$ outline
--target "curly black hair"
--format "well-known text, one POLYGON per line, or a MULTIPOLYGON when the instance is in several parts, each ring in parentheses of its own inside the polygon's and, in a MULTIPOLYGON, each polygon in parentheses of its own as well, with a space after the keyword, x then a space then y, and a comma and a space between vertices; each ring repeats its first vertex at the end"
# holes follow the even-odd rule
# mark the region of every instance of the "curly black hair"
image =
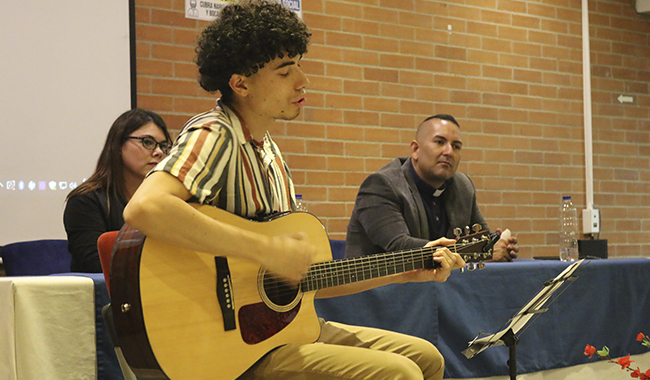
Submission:
POLYGON ((220 91, 223 102, 230 103, 232 91, 228 83, 233 74, 252 75, 269 62, 286 54, 290 57, 306 54, 311 34, 302 20, 292 11, 279 4, 263 0, 254 0, 244 4, 230 4, 222 9, 219 16, 200 35, 196 51, 197 55, 196 62, 199 68, 199 85, 208 92, 220 91))

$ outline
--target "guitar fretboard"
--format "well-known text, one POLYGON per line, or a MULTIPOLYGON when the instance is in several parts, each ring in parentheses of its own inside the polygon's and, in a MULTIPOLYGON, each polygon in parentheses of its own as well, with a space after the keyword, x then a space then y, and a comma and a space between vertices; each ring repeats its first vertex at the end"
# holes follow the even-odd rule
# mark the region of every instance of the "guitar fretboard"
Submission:
MULTIPOLYGON (((301 282, 301 290, 310 291, 347 284, 419 269, 433 269, 441 265, 433 260, 433 254, 439 247, 426 247, 422 248, 389 253, 372 255, 355 258, 337 260, 314 264, 301 282)), ((483 260, 489 258, 489 254, 482 254, 472 253, 467 255, 461 254, 465 261, 483 260)), ((454 252, 457 245, 447 247, 454 252)))

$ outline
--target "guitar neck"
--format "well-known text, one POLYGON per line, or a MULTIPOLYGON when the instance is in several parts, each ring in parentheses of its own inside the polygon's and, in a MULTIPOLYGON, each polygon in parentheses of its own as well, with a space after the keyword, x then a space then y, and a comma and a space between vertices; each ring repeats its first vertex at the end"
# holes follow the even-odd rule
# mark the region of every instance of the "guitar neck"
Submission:
MULTIPOLYGON (((337 260, 319 263, 312 265, 308 273, 301 282, 301 290, 306 291, 312 291, 391 275, 419 269, 433 269, 441 265, 433 260, 433 254, 439 247, 424 247, 424 248, 381 254, 376 254, 354 258, 337 260)), ((468 262, 469 256, 463 258, 468 262)), ((453 245, 449 247, 453 252, 453 245)))

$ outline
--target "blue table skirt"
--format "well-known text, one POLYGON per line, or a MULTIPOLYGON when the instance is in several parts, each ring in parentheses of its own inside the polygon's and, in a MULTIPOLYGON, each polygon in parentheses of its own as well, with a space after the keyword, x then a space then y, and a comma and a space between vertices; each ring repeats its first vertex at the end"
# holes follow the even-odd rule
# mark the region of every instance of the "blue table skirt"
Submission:
POLYGON ((101 312, 104 305, 110 303, 110 300, 104 277, 102 273, 62 273, 57 275, 61 275, 68 276, 72 275, 88 277, 92 279, 94 283, 95 295, 95 313, 97 356, 97 380, 124 380, 124 378, 107 331, 101 312))
MULTIPOLYGON (((445 357, 446 363, 445 377, 460 378, 508 376, 508 347, 491 347, 469 360, 461 353, 479 332, 496 333, 505 327, 509 319, 525 305, 543 286, 544 282, 555 277, 570 264, 557 261, 517 260, 513 263, 486 263, 486 269, 462 273, 455 271, 445 283, 416 283, 388 286, 353 295, 316 301, 318 315, 331 321, 388 329, 424 338, 434 343, 445 357)), ((517 370, 519 374, 564 367, 591 362, 582 352, 588 343, 599 349, 607 344, 613 357, 648 352, 635 338, 640 331, 650 335, 650 258, 631 259, 585 260, 577 273, 578 278, 550 305, 549 310, 531 321, 518 335, 517 358, 517 370)))

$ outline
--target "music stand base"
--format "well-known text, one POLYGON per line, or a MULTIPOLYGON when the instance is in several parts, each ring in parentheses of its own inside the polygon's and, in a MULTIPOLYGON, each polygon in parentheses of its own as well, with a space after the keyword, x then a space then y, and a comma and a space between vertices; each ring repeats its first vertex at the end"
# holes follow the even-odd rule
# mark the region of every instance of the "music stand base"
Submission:
POLYGON ((518 343, 518 338, 513 332, 510 328, 503 336, 501 340, 503 341, 505 345, 509 348, 509 359, 507 363, 509 367, 509 374, 511 380, 516 380, 517 374, 516 351, 516 347, 518 343))

